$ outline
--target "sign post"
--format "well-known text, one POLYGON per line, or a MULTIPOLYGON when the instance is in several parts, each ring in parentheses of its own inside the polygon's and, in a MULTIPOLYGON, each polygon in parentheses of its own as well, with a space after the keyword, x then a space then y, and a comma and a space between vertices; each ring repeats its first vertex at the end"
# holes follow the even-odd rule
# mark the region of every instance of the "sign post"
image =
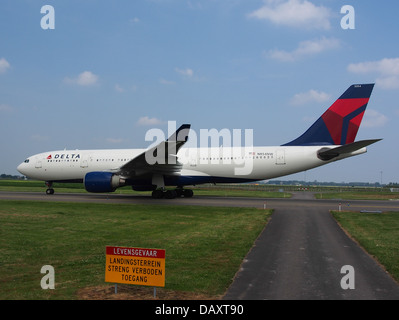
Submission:
POLYGON ((106 246, 106 253, 105 282, 129 284, 159 287, 165 287, 165 250, 161 249, 133 248, 106 246))

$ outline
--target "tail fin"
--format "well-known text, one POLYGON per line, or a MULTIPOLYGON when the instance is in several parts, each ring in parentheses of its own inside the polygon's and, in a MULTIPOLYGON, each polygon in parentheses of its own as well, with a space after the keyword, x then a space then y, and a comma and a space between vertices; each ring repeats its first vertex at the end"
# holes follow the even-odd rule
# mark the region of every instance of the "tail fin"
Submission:
POLYGON ((357 133, 374 86, 374 84, 351 85, 330 107, 306 132, 296 139, 284 145, 285 146, 325 145, 344 145, 354 142, 357 133))

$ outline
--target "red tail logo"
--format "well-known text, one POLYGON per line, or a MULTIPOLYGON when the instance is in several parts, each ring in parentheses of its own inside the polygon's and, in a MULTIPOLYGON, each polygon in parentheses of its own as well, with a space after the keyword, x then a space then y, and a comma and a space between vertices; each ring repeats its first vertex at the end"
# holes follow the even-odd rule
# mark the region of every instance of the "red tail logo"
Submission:
POLYGON ((284 145, 343 145, 354 142, 357 133, 367 106, 374 84, 365 84, 361 85, 351 85, 330 107, 306 132, 296 139, 284 145))
POLYGON ((369 98, 358 98, 356 99, 339 99, 323 114, 322 118, 333 140, 335 145, 343 145, 354 142, 357 133, 366 108, 369 98))

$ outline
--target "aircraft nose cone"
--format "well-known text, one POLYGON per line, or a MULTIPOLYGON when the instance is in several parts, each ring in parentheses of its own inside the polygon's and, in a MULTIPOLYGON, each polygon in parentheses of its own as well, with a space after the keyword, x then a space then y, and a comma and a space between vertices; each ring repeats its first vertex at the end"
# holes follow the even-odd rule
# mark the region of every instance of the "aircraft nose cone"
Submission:
POLYGON ((24 174, 24 163, 20 163, 22 164, 18 165, 17 169, 19 173, 20 172, 22 174, 24 174))

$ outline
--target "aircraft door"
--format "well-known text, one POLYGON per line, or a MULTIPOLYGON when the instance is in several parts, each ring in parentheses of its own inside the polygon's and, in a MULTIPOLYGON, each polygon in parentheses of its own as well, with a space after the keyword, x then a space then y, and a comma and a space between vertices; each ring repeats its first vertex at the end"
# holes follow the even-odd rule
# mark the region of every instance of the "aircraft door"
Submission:
POLYGON ((285 149, 281 148, 276 150, 276 165, 284 165, 286 164, 285 157, 285 149))
POLYGON ((80 167, 83 168, 87 168, 88 166, 88 156, 83 156, 83 158, 81 160, 80 167))
POLYGON ((191 154, 190 155, 189 161, 190 167, 196 167, 197 165, 197 154, 195 153, 191 154))

